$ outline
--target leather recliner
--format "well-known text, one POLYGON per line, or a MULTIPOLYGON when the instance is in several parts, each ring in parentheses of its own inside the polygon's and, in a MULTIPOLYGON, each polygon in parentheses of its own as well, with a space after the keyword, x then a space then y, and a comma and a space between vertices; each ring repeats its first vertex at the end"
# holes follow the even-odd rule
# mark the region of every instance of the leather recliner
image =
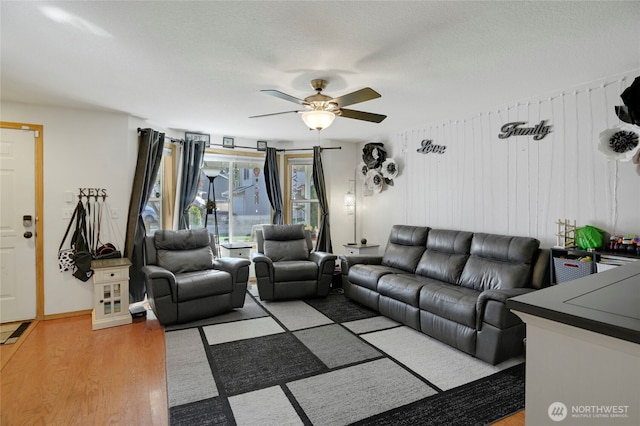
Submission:
POLYGON ((191 230, 159 230, 153 236, 145 238, 145 265, 142 269, 144 276, 149 302, 160 323, 164 325, 188 322, 213 316, 238 308, 243 307, 246 293, 250 263, 247 259, 233 258, 220 258, 214 259, 215 243, 206 228, 191 230))
POLYGON ((315 297, 324 297, 328 295, 337 257, 331 253, 312 251, 311 233, 301 225, 264 225, 261 230, 257 230, 257 252, 253 254, 252 259, 254 263, 259 295, 261 299, 266 301, 315 297))

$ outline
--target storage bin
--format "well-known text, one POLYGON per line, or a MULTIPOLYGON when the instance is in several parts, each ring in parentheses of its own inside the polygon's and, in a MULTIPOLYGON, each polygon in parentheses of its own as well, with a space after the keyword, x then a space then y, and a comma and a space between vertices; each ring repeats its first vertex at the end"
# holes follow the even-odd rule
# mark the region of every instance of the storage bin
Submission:
POLYGON ((592 262, 582 262, 576 259, 572 259, 554 258, 554 267, 556 275, 556 279, 557 283, 563 283, 584 277, 592 274, 592 262))

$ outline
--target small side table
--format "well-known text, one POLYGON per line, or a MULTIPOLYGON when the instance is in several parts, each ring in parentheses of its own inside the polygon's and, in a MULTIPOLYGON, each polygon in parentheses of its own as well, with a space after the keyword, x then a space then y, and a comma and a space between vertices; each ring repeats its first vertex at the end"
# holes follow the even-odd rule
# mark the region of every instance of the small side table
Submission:
POLYGON ((344 246, 346 250, 346 255, 378 255, 378 251, 379 245, 366 245, 360 244, 352 245, 346 244, 342 246, 344 246))
POLYGON ((131 262, 126 258, 96 260, 92 261, 91 266, 94 271, 93 277, 94 289, 94 309, 92 313, 92 329, 95 330, 121 325, 130 324, 132 320, 129 310, 129 269, 131 262))
MULTIPOLYGON (((221 244, 220 253, 221 257, 243 258, 250 260, 250 255, 252 247, 251 245, 244 243, 225 243, 221 244)), ((255 269, 253 261, 249 267, 249 278, 255 278, 255 269)))
POLYGON ((228 257, 239 258, 250 259, 250 251, 252 246, 247 244, 241 243, 225 243, 221 245, 220 253, 222 257, 228 257))

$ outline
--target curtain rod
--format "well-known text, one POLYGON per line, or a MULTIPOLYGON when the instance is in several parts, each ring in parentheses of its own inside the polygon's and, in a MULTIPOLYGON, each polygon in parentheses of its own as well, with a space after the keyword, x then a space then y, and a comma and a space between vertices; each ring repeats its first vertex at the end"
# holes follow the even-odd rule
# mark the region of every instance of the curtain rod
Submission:
MULTIPOLYGON (((179 143, 183 143, 186 141, 183 139, 178 139, 170 137, 165 134, 164 138, 169 140, 170 142, 179 143)), ((137 128, 137 132, 140 133, 147 129, 137 128)))
MULTIPOLYGON (((294 148, 290 149, 276 149, 276 152, 305 151, 314 150, 312 148, 294 148)), ((184 143, 186 141, 183 139, 178 139, 170 137, 165 134, 164 138, 169 140, 172 142, 184 143)), ((247 149, 258 150, 257 147, 235 145, 234 148, 240 148, 247 149)), ((228 149, 233 150, 233 148, 226 147, 222 144, 211 143, 209 146, 219 146, 228 149)), ((321 150, 341 149, 341 147, 321 147, 321 150)), ((138 133, 146 129, 138 128, 138 133)))
MULTIPOLYGON (((301 151, 304 151, 313 150, 313 148, 292 148, 290 149, 276 149, 276 152, 301 151)), ((234 148, 239 148, 250 149, 264 152, 266 150, 259 150, 255 147, 235 145, 234 148)), ((228 149, 232 151, 234 149, 232 148, 226 147, 222 144, 219 144, 211 143, 210 146, 219 146, 228 149)), ((341 147, 321 147, 321 150, 336 149, 341 149, 341 147)))

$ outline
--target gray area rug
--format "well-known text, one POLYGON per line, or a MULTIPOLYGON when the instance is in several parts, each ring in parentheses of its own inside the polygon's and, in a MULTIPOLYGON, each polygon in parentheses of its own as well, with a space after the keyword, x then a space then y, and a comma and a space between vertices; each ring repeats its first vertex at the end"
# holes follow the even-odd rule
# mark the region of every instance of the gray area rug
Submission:
POLYGON ((524 408, 524 365, 521 358, 491 366, 436 341, 423 334, 387 319, 345 298, 342 294, 332 293, 327 298, 304 301, 263 303, 247 293, 247 308, 194 324, 166 329, 167 374, 170 421, 171 425, 341 425, 356 424, 387 425, 464 425, 488 424, 524 408))

